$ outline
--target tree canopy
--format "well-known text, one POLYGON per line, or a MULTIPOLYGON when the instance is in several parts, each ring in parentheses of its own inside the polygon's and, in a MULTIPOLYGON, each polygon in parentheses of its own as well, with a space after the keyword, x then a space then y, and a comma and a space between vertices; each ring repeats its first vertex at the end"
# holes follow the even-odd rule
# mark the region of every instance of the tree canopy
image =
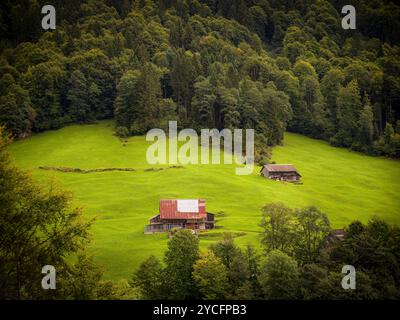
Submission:
POLYGON ((284 130, 289 130, 330 141, 333 145, 347 147, 370 154, 383 154, 393 157, 399 157, 399 134, 396 130, 384 140, 386 126, 395 127, 399 116, 400 95, 399 60, 399 29, 400 6, 380 0, 372 2, 357 1, 357 30, 341 29, 341 2, 330 0, 296 1, 296 6, 280 0, 220 1, 177 0, 117 1, 95 0, 55 2, 57 13, 57 28, 53 31, 42 31, 40 23, 42 1, 3 1, 1 5, 0 79, 2 86, 0 97, 0 121, 17 139, 33 132, 57 128, 72 122, 84 123, 115 117, 117 134, 128 135, 144 134, 149 128, 159 127, 164 128, 168 120, 177 120, 181 127, 203 128, 251 128, 256 130, 257 144, 256 152, 259 162, 269 154, 259 148, 282 143, 284 130))

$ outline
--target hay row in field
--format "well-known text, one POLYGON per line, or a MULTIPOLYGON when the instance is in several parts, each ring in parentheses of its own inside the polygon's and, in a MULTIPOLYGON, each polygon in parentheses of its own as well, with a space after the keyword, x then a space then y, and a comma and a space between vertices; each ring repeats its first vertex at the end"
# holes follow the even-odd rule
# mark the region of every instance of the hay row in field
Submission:
MULTIPOLYGON (((99 172, 120 171, 137 171, 137 169, 133 168, 115 168, 117 167, 108 168, 86 169, 70 167, 64 167, 44 166, 39 166, 39 169, 56 171, 68 173, 94 173, 99 172)), ((149 168, 143 170, 145 171, 158 171, 167 169, 182 168, 184 167, 182 166, 169 166, 171 167, 163 168, 149 168)))
POLYGON ((160 171, 167 169, 174 169, 183 168, 183 166, 175 165, 167 167, 162 167, 156 168, 152 167, 150 168, 144 169, 144 171, 148 172, 155 171, 153 172, 160 171))

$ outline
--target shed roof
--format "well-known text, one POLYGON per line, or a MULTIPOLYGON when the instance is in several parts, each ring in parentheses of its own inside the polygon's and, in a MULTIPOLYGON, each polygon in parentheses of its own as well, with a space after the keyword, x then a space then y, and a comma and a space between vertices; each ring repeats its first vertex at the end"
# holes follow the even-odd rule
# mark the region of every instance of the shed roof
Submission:
POLYGON ((291 164, 268 164, 263 166, 270 172, 294 172, 298 173, 295 167, 291 164))
POLYGON ((207 216, 204 199, 160 199, 160 205, 159 210, 161 219, 203 219, 207 216))
POLYGON ((335 229, 331 231, 331 233, 333 236, 340 237, 345 237, 345 231, 342 229, 335 229))

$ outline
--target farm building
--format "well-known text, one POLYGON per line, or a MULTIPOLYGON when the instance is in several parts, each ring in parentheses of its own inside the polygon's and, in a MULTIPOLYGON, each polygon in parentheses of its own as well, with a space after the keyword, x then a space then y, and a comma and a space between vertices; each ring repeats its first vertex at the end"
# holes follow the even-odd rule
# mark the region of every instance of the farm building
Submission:
POLYGON ((336 239, 341 241, 345 239, 345 231, 342 229, 335 229, 333 230, 332 230, 328 237, 330 239, 336 239))
POLYGON ((296 182, 300 180, 301 176, 293 165, 289 164, 266 164, 268 165, 264 165, 260 172, 262 176, 269 179, 285 181, 296 182))
POLYGON ((183 228, 195 230, 205 230, 214 228, 214 214, 206 212, 205 199, 184 199, 180 200, 176 199, 161 199, 159 205, 159 213, 150 219, 150 224, 145 227, 145 233, 164 232, 174 228, 183 228))
POLYGON ((325 240, 328 244, 333 245, 338 241, 342 241, 345 239, 346 235, 345 231, 342 229, 333 229, 325 238, 325 240))

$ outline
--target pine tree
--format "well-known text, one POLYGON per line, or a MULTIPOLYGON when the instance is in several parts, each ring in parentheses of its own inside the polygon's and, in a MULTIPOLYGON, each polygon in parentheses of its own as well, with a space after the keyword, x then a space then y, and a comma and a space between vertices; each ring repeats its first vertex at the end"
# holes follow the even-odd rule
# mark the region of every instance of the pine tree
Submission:
POLYGON ((364 107, 360 114, 357 126, 356 140, 352 147, 360 151, 368 152, 372 146, 374 131, 374 118, 372 108, 370 104, 369 100, 366 96, 364 107))
POLYGON ((136 129, 132 129, 132 131, 137 131, 137 133, 142 133, 157 126, 158 125, 159 107, 161 96, 160 73, 157 67, 151 63, 145 63, 140 72, 138 79, 138 89, 137 93, 138 97, 138 108, 140 108, 139 117, 134 121, 136 129))
POLYGON ((199 77, 196 81, 194 85, 194 95, 192 101, 192 106, 195 120, 197 125, 201 127, 209 127, 209 128, 214 126, 214 104, 216 100, 216 96, 214 93, 214 89, 211 85, 209 78, 199 77))
POLYGON ((135 70, 131 71, 127 71, 122 77, 117 87, 117 96, 115 102, 115 115, 116 123, 118 127, 124 127, 130 132, 132 126, 135 120, 139 119, 141 111, 140 109, 141 107, 139 103, 139 88, 138 84, 140 72, 135 70))
POLYGON ((88 95, 88 91, 89 87, 86 79, 83 73, 78 70, 76 70, 71 74, 69 90, 67 96, 70 103, 70 107, 68 112, 74 121, 81 122, 87 122, 93 120, 94 114, 91 108, 91 103, 90 99, 88 95))
POLYGON ((346 87, 340 89, 337 99, 337 112, 338 126, 337 131, 335 135, 331 141, 334 145, 341 146, 350 147, 354 139, 356 132, 357 122, 359 113, 361 109, 361 102, 358 85, 356 80, 352 80, 346 87))

